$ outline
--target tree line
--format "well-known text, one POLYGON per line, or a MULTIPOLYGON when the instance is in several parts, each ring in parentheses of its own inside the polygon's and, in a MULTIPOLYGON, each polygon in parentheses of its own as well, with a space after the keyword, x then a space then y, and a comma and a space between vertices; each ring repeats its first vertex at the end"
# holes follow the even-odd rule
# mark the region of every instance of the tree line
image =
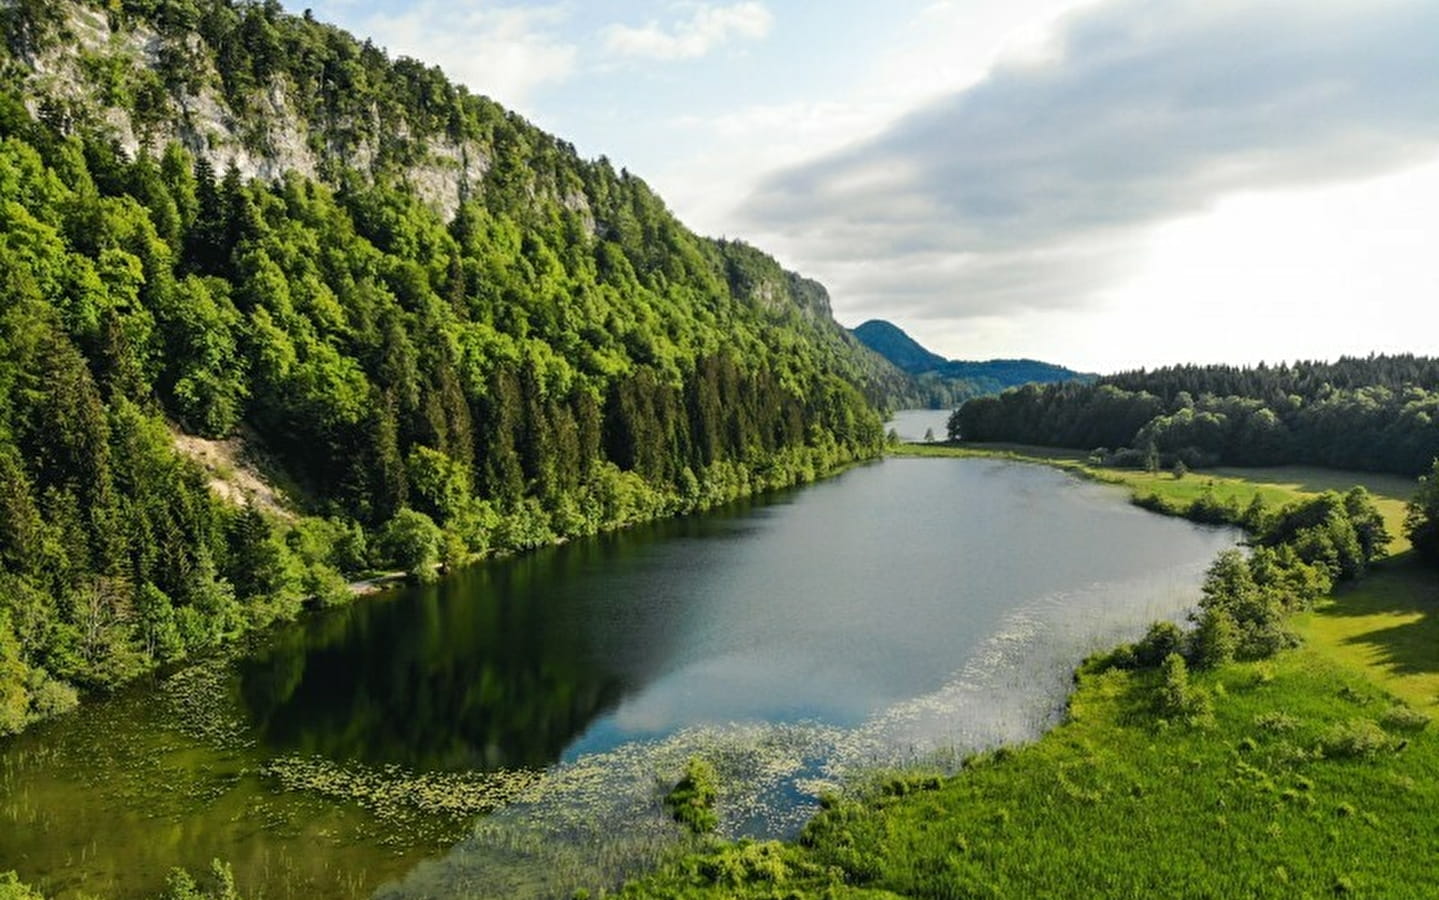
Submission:
POLYGON ((1179 366, 1105 376, 1092 385, 1072 383, 1017 388, 998 397, 971 399, 950 418, 950 439, 1014 442, 1092 450, 1120 465, 1139 465, 1156 453, 1166 465, 1181 459, 1186 466, 1307 464, 1414 476, 1426 471, 1439 452, 1439 360, 1407 354, 1272 366, 1179 366))

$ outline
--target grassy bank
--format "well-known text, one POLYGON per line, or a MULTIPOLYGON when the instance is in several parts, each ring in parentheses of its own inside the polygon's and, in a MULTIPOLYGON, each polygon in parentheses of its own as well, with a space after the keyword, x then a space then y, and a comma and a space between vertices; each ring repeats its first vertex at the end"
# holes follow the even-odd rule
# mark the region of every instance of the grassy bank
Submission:
MULTIPOLYGON (((1267 661, 1228 664, 1192 678, 1212 696, 1212 711, 1176 722, 1159 713, 1160 675, 1151 669, 1079 676, 1066 722, 1030 745, 980 756, 953 777, 905 775, 858 801, 835 801, 814 819, 796 843, 722 844, 677 860, 624 890, 627 897, 1116 897, 1161 896, 1206 897, 1439 896, 1439 875, 1428 862, 1436 840, 1433 812, 1439 799, 1439 740, 1427 723, 1439 693, 1439 577, 1417 565, 1399 540, 1390 549, 1401 552, 1366 579, 1290 620, 1307 643, 1267 661)), ((987 448, 911 445, 902 452, 922 456, 985 456, 1056 465, 1086 477, 1128 486, 1137 498, 1157 496, 1178 510, 1206 493, 1242 508, 1257 494, 1270 506, 1361 482, 1373 493, 1392 533, 1397 533, 1409 484, 1398 479, 1312 469, 1225 470, 1185 476, 1096 469, 1073 456, 1020 447, 987 448)))

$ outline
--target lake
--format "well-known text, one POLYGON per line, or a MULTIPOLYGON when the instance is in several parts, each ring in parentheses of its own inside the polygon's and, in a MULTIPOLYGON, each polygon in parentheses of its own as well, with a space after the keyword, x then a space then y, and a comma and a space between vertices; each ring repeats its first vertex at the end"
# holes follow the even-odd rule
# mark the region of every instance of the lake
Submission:
POLYGON ((1032 737, 1059 716, 1073 666, 1091 650, 1137 635, 1155 618, 1178 618, 1195 603, 1204 568, 1238 533, 1156 516, 1126 504, 1123 492, 1040 467, 984 459, 897 459, 858 467, 825 482, 727 508, 473 567, 433 585, 395 591, 273 631, 250 654, 211 661, 154 679, 0 744, 0 865, 49 890, 136 896, 155 890, 172 864, 203 870, 215 856, 232 861, 242 891, 268 897, 550 893, 609 878, 647 859, 674 835, 657 802, 692 753, 711 758, 723 776, 722 821, 727 834, 792 834, 825 790, 840 789, 869 767, 924 762, 948 766, 969 750, 1032 737))
POLYGON ((947 440, 947 429, 952 410, 944 409, 907 409, 894 412, 890 420, 884 425, 886 433, 894 431, 902 442, 920 442, 926 440, 926 433, 931 433, 934 440, 940 442, 947 440))

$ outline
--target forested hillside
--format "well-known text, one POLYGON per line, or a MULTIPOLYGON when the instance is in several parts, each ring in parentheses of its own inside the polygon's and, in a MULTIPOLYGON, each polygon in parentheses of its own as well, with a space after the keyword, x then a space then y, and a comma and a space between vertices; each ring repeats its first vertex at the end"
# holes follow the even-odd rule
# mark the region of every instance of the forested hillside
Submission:
POLYGON ((879 450, 882 422, 871 402, 902 394, 908 382, 832 322, 825 290, 742 243, 704 240, 685 229, 640 179, 601 160, 582 161, 568 145, 426 68, 267 2, 152 0, 75 4, 14 0, 0 5, 5 46, 0 96, 0 735, 74 702, 74 689, 103 687, 297 612, 306 597, 344 601, 346 574, 379 565, 429 573, 435 564, 542 545, 801 481, 879 450), (242 437, 270 460, 297 507, 281 517, 212 496, 199 466, 175 450, 175 433, 242 437))
POLYGON ((909 393, 918 395, 918 402, 910 404, 935 409, 954 407, 973 397, 999 393, 1008 388, 1029 383, 1044 383, 1070 381, 1090 381, 1094 378, 1059 365, 1028 359, 995 359, 984 361, 948 360, 926 349, 900 328, 885 320, 870 320, 851 330, 858 340, 912 378, 914 387, 909 393))
POLYGON ((1159 455, 1194 465, 1272 465, 1291 462, 1410 475, 1424 473, 1439 453, 1439 360, 1406 354, 1271 366, 1183 366, 1116 374, 1089 385, 1028 386, 995 397, 970 400, 950 419, 950 436, 975 441, 1006 441, 1116 452, 1119 459, 1133 461, 1159 455))

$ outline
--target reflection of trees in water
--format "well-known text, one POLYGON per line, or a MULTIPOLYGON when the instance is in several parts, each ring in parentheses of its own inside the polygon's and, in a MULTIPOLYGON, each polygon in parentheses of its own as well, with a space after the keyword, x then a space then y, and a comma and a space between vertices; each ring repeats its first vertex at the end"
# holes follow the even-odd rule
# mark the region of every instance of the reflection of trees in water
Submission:
POLYGON ((663 604, 628 610, 624 574, 644 571, 637 551, 658 536, 646 533, 619 535, 469 569, 437 585, 410 589, 396 597, 367 599, 279 632, 262 652, 241 664, 241 694, 264 743, 274 749, 377 764, 398 763, 417 769, 507 768, 548 766, 596 719, 664 667, 677 611, 663 604))

